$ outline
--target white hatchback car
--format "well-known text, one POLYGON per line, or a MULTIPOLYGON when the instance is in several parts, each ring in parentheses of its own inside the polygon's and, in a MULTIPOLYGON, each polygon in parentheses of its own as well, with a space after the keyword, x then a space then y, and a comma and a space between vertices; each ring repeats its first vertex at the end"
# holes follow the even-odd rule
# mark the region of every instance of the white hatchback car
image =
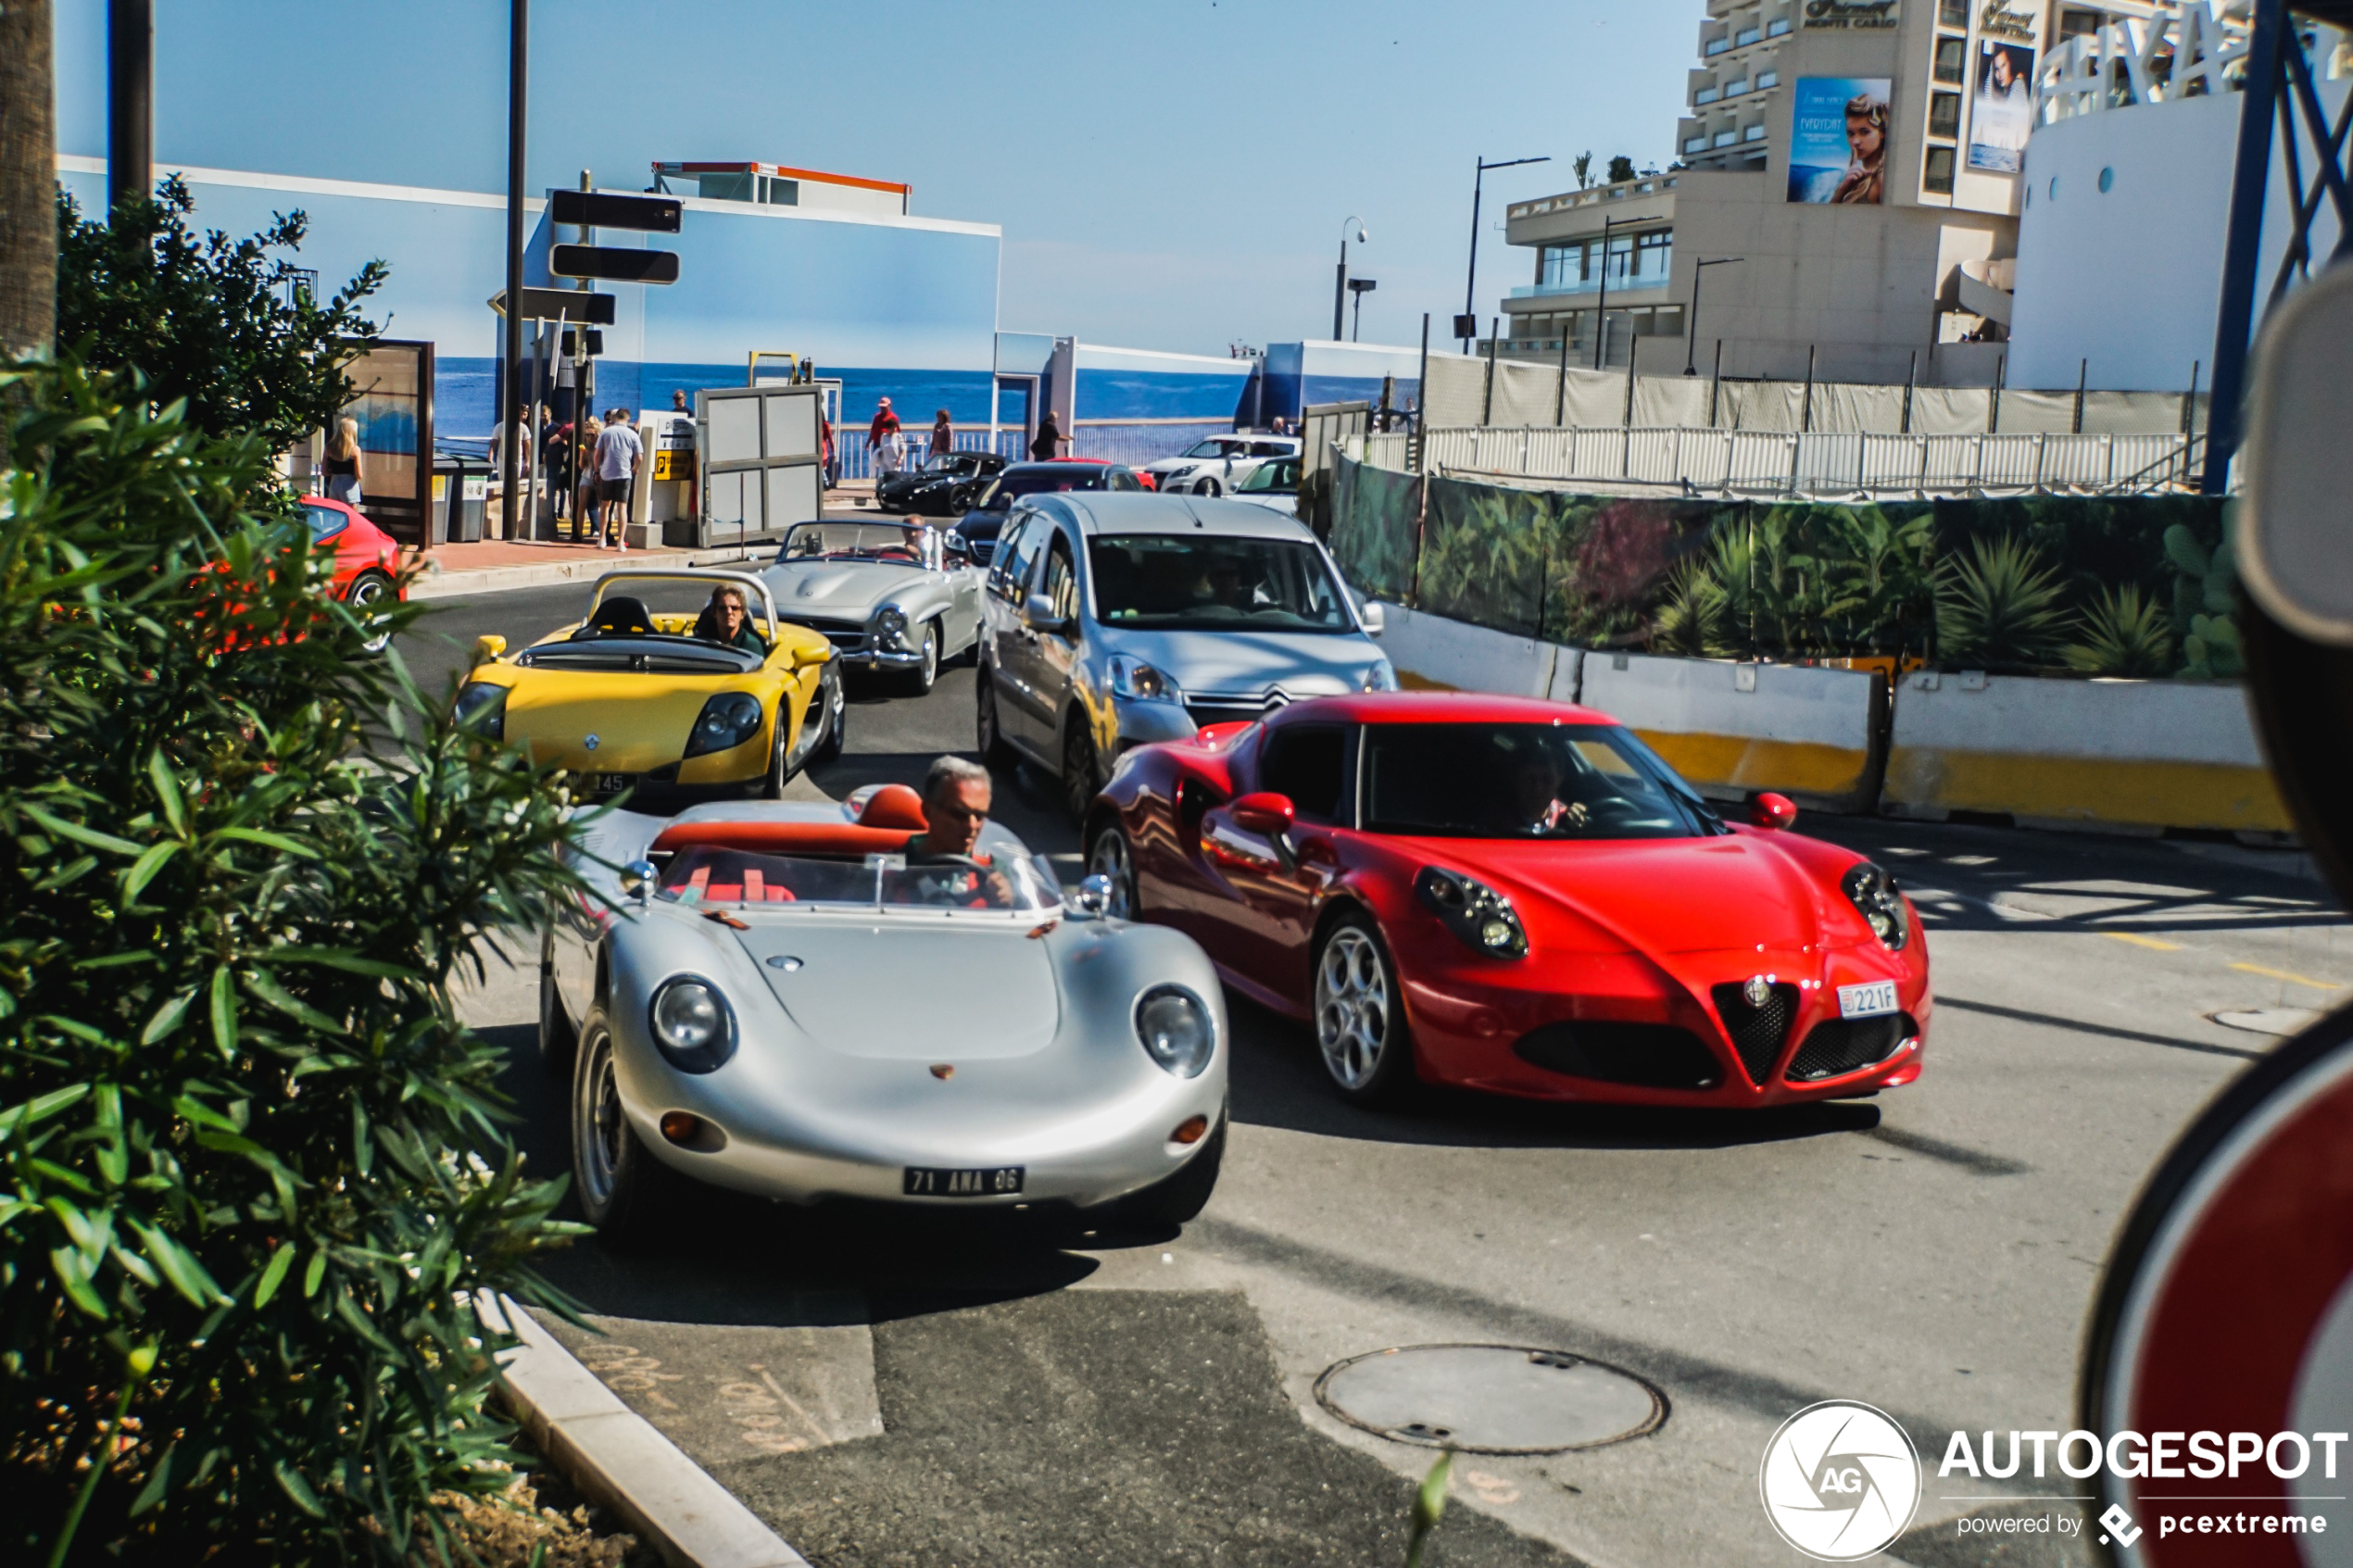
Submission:
POLYGON ((1182 455, 1152 462, 1145 467, 1159 492, 1214 495, 1229 495, 1263 465, 1274 459, 1301 457, 1303 445, 1298 437, 1251 433, 1206 437, 1182 455))

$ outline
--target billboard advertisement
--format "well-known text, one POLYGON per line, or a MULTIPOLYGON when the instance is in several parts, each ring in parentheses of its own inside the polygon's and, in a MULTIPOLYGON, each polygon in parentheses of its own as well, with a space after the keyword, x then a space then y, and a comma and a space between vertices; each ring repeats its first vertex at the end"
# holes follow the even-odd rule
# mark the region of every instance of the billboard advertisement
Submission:
POLYGON ((1787 200, 1793 203, 1822 205, 1880 205, 1883 201, 1892 82, 1888 78, 1804 77, 1794 82, 1787 200))
POLYGON ((1971 170, 2013 175, 2021 169, 2024 151, 2033 125, 2032 83, 2036 51, 2027 44, 1981 40, 1975 72, 1966 163, 1971 170))

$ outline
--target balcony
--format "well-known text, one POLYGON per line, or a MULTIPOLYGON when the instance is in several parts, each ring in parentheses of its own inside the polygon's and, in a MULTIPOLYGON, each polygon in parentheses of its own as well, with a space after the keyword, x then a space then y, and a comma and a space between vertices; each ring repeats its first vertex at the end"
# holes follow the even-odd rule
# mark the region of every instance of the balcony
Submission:
POLYGON ((1786 15, 1773 19, 1765 28, 1766 38, 1772 39, 1785 36, 1792 31, 1792 21, 1786 15))
POLYGON ((1722 89, 1722 96, 1727 99, 1746 94, 1750 91, 1750 82, 1744 78, 1726 83, 1722 89))
POLYGON ((1703 51, 1704 56, 1711 58, 1728 52, 1732 46, 1731 39, 1720 36, 1705 42, 1703 51))
POLYGON ((1743 144, 1763 141, 1767 133, 1767 127, 1761 123, 1748 126, 1742 133, 1740 139, 1743 144))
POLYGON ((1754 26, 1743 30, 1735 35, 1733 45, 1743 47, 1760 42, 1763 36, 1762 30, 1754 26))
POLYGON ((1778 86, 1779 77, 1777 69, 1759 71, 1755 78, 1755 89, 1760 92, 1768 90, 1778 86))
POLYGON ((1713 148, 1721 148, 1734 145, 1739 140, 1739 134, 1737 131, 1728 129, 1716 133, 1710 144, 1713 148))
POLYGON ((1724 91, 1713 85, 1700 90, 1693 94, 1692 101, 1693 107, 1703 107, 1718 102, 1724 91))
POLYGON ((1705 134, 1689 138, 1682 144, 1682 152, 1687 155, 1694 154, 1707 150, 1710 139, 1705 134))

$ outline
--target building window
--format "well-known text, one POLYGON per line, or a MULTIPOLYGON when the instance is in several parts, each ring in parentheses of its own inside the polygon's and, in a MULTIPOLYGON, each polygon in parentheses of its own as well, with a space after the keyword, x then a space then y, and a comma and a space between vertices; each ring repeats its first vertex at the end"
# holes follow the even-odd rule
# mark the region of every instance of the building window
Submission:
POLYGON ((1705 106, 1717 102, 1722 94, 1718 87, 1712 85, 1696 91, 1692 101, 1695 107, 1705 106))
POLYGON ((1684 334, 1684 306, 1658 307, 1655 313, 1652 335, 1680 336, 1684 334))
POLYGON ((1924 166, 1923 187, 1927 192, 1950 195, 1954 189, 1955 148, 1944 146, 1932 146, 1927 149, 1924 166))
POLYGON ((1940 25, 1965 30, 1969 24, 1969 0, 1940 0, 1939 12, 1940 25))
POLYGON ((1765 31, 1767 38, 1778 38, 1787 35, 1791 29, 1791 23, 1788 16, 1778 17, 1768 23, 1765 31))
POLYGON ((1778 69, 1766 69, 1758 72, 1755 77, 1755 89, 1761 92, 1777 86, 1779 82, 1778 69))
POLYGON ((1950 139, 1957 137, 1961 101, 1960 94, 1939 92, 1931 94, 1928 132, 1932 136, 1950 139))
POLYGON ((1935 82, 1958 85, 1966 81, 1967 41, 1963 38, 1939 35, 1935 48, 1932 72, 1935 82))

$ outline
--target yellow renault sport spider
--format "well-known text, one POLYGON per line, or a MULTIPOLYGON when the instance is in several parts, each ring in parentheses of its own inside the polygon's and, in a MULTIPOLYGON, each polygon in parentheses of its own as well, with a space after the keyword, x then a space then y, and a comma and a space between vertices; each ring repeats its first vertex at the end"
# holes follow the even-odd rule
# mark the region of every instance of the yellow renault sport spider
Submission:
POLYGON ((641 786, 781 795, 786 781, 804 765, 840 754, 846 712, 837 657, 825 635, 781 621, 768 588, 758 577, 736 572, 646 571, 606 574, 597 582, 584 620, 558 629, 510 658, 503 636, 479 638, 474 667, 455 698, 458 721, 574 772, 598 796, 641 786), (718 594, 698 614, 655 614, 638 594, 651 585, 684 583, 706 593, 724 585, 739 590, 748 613, 733 626, 718 594))

